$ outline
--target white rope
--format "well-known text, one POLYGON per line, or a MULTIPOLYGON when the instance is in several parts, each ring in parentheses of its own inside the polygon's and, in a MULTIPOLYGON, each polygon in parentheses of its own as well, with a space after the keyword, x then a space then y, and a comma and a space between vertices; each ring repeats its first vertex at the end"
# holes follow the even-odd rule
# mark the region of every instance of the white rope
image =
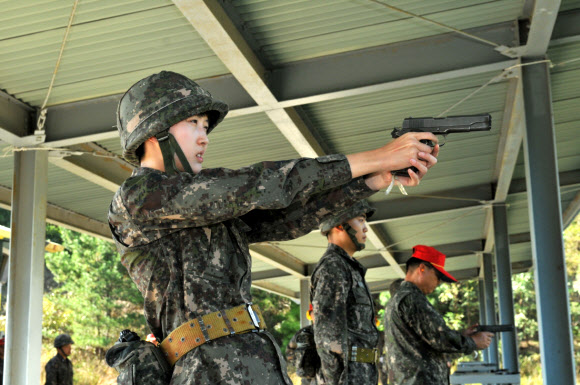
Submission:
POLYGON ((59 153, 63 156, 86 155, 90 155, 98 157, 108 158, 115 159, 124 159, 120 156, 115 154, 102 154, 97 152, 85 151, 72 150, 67 148, 49 147, 16 147, 11 145, 6 147, 2 150, 2 155, 0 155, 0 158, 11 157, 14 152, 31 151, 47 151, 52 152, 59 153))
POLYGON ((377 0, 369 0, 375 3, 382 5, 385 7, 410 16, 430 23, 457 33, 495 47, 499 47, 500 45, 496 43, 471 34, 456 28, 447 25, 424 17, 410 12, 393 6, 382 2, 377 0))
POLYGON ((47 92, 46 96, 43 103, 41 107, 40 115, 37 122, 37 128, 39 131, 43 131, 46 118, 46 113, 47 111, 46 106, 48 102, 55 80, 60 64, 64 50, 65 45, 70 31, 76 10, 79 0, 75 0, 69 20, 61 46, 59 54, 47 92))

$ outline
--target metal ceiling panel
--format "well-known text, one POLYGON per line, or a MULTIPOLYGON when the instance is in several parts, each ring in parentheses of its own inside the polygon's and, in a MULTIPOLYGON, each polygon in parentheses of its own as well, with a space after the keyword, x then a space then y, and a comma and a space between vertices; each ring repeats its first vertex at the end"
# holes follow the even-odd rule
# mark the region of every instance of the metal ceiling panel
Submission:
POLYGON ((47 201, 50 203, 97 220, 107 224, 107 218, 108 208, 111 202, 114 193, 84 179, 82 179, 51 164, 48 165, 48 192, 47 201))
MULTIPOLYGON (((375 2, 367 0, 343 0, 330 2, 321 0, 296 0, 292 1, 280 0, 234 0, 233 4, 236 12, 239 16, 243 27, 257 42, 263 55, 274 65, 339 53, 445 33, 449 30, 393 10, 375 2)), ((473 0, 459 2, 450 0, 426 1, 392 1, 388 4, 456 28, 464 29, 514 20, 520 16, 524 1, 495 1, 473 0)))
MULTIPOLYGON (((69 35, 48 105, 51 105, 121 93, 137 80, 162 69, 174 70, 197 79, 228 73, 226 69, 175 6, 169 1, 133 1, 120 3, 112 0, 81 1, 69 35)), ((63 2, 50 1, 22 7, 13 7, 7 13, 4 8, 0 20, 0 35, 0 85, 10 93, 26 102, 36 106, 41 105, 46 95, 56 63, 71 9, 70 4, 63 8, 63 2)))

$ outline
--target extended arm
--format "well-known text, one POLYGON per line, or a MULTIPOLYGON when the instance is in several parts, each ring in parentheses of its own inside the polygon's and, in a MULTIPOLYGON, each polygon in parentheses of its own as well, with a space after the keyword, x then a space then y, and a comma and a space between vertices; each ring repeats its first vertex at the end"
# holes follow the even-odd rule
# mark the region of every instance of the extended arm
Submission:
POLYGON ((400 306, 400 311, 402 316, 410 327, 414 330, 416 335, 426 343, 433 349, 442 353, 461 353, 468 354, 476 350, 476 345, 472 338, 464 336, 461 332, 451 330, 446 324, 442 316, 433 308, 425 297, 420 295, 410 295, 401 301, 400 306))
POLYGON ((308 201, 297 200, 285 209, 277 210, 255 210, 240 218, 250 226, 252 230, 248 234, 249 243, 267 241, 279 241, 297 238, 308 233, 314 229, 329 215, 350 206, 358 201, 371 195, 376 192, 368 188, 364 178, 358 178, 346 184, 309 197, 308 201))

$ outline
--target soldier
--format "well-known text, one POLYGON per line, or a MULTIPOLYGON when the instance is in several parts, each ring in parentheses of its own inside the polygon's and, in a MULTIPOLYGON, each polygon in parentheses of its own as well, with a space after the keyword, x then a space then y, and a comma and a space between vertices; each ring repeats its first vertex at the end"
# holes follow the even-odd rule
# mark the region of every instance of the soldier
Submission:
POLYGON ((376 365, 378 357, 377 347, 379 340, 379 332, 376 326, 373 301, 364 277, 367 270, 352 256, 355 252, 364 249, 367 230, 366 221, 376 211, 364 200, 326 220, 320 225, 321 233, 328 238, 328 247, 311 276, 311 295, 316 321, 314 325, 314 335, 318 353, 321 359, 321 368, 317 376, 318 384, 378 384, 378 373, 376 365))
POLYGON ((422 143, 421 139, 438 140, 434 135, 427 133, 410 133, 376 150, 350 155, 333 155, 310 159, 258 163, 238 170, 221 168, 201 170, 210 134, 228 113, 228 105, 217 100, 191 80, 179 74, 164 71, 141 80, 131 87, 120 100, 117 118, 124 158, 138 167, 117 191, 109 208, 109 223, 123 263, 144 297, 144 311, 148 324, 173 367, 171 385, 223 383, 260 385, 290 383, 279 347, 265 327, 259 308, 251 303, 251 262, 248 243, 295 238, 308 233, 328 214, 354 203, 389 185, 392 177, 390 171, 410 166, 416 166, 420 172, 398 179, 404 185, 415 186, 435 162, 438 150, 422 143))
POLYGON ((470 354, 475 350, 486 349, 489 345, 494 334, 485 332, 474 333, 473 326, 462 333, 449 328, 442 317, 428 301, 426 295, 432 293, 441 282, 457 282, 444 268, 446 256, 432 247, 417 245, 413 249, 413 256, 406 262, 407 270, 405 280, 388 303, 385 312, 385 340, 387 351, 388 366, 394 377, 393 384, 418 385, 428 384, 433 385, 449 385, 449 372, 446 355, 450 353, 470 354))
POLYGON ((46 379, 46 385, 73 385, 73 369, 71 361, 67 358, 71 355, 72 345, 74 342, 70 336, 66 334, 59 334, 54 341, 54 346, 57 350, 57 355, 50 360, 48 362, 45 367, 46 379))

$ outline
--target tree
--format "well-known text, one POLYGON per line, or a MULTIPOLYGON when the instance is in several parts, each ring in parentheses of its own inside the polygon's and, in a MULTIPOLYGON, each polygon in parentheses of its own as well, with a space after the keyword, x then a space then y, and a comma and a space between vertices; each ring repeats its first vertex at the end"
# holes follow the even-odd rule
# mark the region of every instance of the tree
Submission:
POLYGON ((122 265, 113 245, 105 241, 69 230, 49 225, 47 232, 54 239, 57 234, 67 250, 57 253, 47 253, 45 256, 48 267, 52 272, 59 286, 47 295, 49 303, 48 310, 49 314, 45 314, 45 337, 52 338, 60 332, 67 331, 74 335, 75 343, 103 348, 111 345, 122 329, 130 328, 144 335, 145 325, 142 313, 143 299, 122 265), (47 322, 56 318, 54 312, 67 315, 64 322, 54 323, 52 327, 47 322), (56 326, 65 330, 55 330, 56 326))

